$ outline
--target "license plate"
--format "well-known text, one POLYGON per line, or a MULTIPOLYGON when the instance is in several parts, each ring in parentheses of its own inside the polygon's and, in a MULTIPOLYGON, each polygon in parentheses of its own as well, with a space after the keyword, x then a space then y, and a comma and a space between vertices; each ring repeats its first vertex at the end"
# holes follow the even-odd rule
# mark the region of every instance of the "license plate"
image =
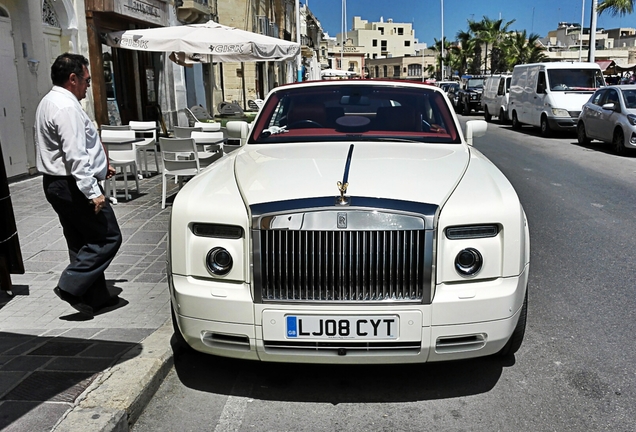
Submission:
POLYGON ((294 339, 298 338, 307 339, 356 339, 367 340, 371 339, 388 340, 397 339, 399 330, 399 316, 395 315, 385 316, 318 316, 305 315, 301 316, 286 316, 286 337, 294 339))

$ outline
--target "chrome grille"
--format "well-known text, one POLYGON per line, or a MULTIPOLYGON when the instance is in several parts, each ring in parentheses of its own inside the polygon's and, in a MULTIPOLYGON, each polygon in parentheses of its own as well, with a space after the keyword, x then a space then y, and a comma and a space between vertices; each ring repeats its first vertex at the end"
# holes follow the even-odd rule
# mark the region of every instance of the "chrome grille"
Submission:
POLYGON ((422 230, 361 231, 287 230, 253 230, 255 292, 257 301, 272 302, 430 302, 432 240, 432 231, 422 230))

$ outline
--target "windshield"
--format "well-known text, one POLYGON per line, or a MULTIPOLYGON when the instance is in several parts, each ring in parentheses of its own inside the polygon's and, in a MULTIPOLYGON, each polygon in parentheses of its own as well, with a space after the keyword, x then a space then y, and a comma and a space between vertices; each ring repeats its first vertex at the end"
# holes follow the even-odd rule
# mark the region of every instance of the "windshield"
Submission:
POLYGON ((630 90, 621 90, 622 92, 626 108, 631 109, 636 109, 636 90, 632 89, 628 89, 630 90))
POLYGON ((549 87, 551 91, 593 91, 605 85, 600 69, 548 69, 548 75, 549 87))
POLYGON ((468 88, 483 88, 484 83, 484 79, 482 78, 477 79, 473 78, 468 80, 467 85, 468 88))
POLYGON ((304 86, 279 89, 269 97, 256 120, 249 142, 253 144, 296 142, 371 140, 376 141, 405 141, 435 143, 459 143, 460 139, 451 113, 442 94, 428 87, 411 87, 379 84, 359 85, 334 84, 326 86, 304 86))

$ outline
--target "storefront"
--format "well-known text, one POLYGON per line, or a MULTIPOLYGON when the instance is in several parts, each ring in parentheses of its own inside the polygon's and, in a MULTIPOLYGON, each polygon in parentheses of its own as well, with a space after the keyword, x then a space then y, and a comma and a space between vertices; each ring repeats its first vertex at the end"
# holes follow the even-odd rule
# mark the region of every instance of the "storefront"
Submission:
POLYGON ((169 25, 169 4, 167 0, 114 0, 106 2, 99 0, 86 0, 86 16, 91 73, 93 78, 91 86, 95 103, 95 118, 98 124, 126 124, 131 120, 157 120, 159 113, 158 89, 162 63, 163 53, 153 53, 107 47, 104 43, 104 34, 112 31, 167 26, 169 25))

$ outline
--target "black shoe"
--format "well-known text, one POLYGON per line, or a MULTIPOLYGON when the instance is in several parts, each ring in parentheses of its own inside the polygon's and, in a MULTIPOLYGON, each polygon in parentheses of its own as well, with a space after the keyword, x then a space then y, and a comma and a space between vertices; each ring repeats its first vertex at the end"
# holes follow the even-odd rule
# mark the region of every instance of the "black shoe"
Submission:
POLYGON ((83 303, 81 298, 65 291, 60 289, 59 287, 55 287, 53 291, 59 298, 68 303, 72 307, 81 313, 92 317, 94 314, 93 308, 89 305, 83 303))
POLYGON ((93 310, 96 312, 100 311, 107 308, 113 307, 118 305, 121 299, 117 296, 112 296, 114 297, 111 297, 107 300, 103 302, 99 305, 97 307, 93 306, 93 310))

